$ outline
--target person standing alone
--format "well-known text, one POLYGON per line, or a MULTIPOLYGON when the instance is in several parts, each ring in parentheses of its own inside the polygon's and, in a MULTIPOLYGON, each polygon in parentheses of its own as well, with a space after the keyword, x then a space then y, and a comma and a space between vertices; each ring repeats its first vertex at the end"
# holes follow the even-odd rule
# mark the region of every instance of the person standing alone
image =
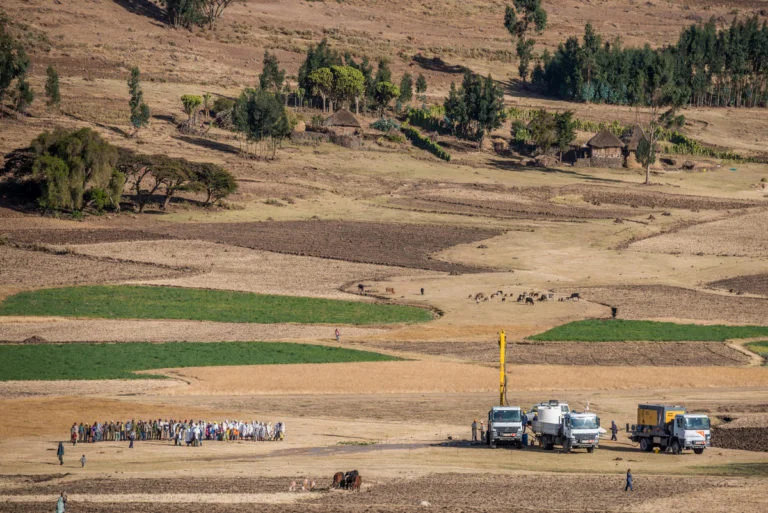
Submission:
POLYGON ((612 435, 611 436, 611 441, 617 441, 617 437, 618 427, 615 422, 615 421, 612 420, 611 427, 611 431, 612 435))
POLYGON ((626 479, 626 483, 624 491, 628 491, 626 490, 633 491, 633 477, 631 473, 631 469, 627 469, 626 479))
POLYGON ((335 331, 335 338, 338 343, 340 339, 340 332, 338 328, 336 328, 335 331))
POLYGON ((471 423, 472 442, 476 442, 478 441, 477 434, 477 423, 476 419, 474 419, 472 425, 471 423))
POLYGON ((57 452, 57 456, 61 466, 62 464, 63 466, 64 447, 63 442, 59 442, 57 452))

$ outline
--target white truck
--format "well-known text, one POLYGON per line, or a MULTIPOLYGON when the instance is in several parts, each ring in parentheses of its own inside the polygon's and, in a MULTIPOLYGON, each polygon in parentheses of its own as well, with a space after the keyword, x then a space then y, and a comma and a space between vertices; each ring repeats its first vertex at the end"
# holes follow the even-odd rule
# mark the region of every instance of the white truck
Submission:
POLYGON ((488 414, 488 420, 486 436, 486 442, 490 447, 495 448, 497 444, 504 443, 510 443, 522 448, 522 436, 523 432, 521 408, 516 406, 493 406, 488 414))
POLYGON ((546 403, 540 403, 537 408, 537 419, 532 422, 532 429, 541 447, 547 450, 552 450, 555 445, 560 445, 566 453, 575 448, 586 448, 588 453, 592 453, 598 446, 600 433, 600 421, 595 413, 587 412, 577 412, 571 411, 567 404, 553 400, 546 403))
POLYGON ((689 414, 683 406, 672 406, 653 404, 638 404, 637 423, 633 428, 630 438, 633 442, 639 443, 641 450, 651 452, 656 446, 664 451, 669 450, 673 453, 678 454, 685 449, 692 449, 695 454, 702 454, 705 448, 710 446, 711 437, 709 417, 703 414, 689 414))

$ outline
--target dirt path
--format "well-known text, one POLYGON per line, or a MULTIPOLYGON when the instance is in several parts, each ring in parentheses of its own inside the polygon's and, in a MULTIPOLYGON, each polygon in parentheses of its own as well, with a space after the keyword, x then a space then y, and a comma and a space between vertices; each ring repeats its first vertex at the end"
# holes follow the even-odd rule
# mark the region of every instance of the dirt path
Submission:
POLYGON ((765 360, 762 356, 747 349, 746 345, 751 343, 758 342, 768 341, 768 337, 760 337, 758 338, 747 339, 729 340, 726 342, 727 346, 749 357, 749 363, 746 365, 751 367, 762 366, 765 364, 765 360))

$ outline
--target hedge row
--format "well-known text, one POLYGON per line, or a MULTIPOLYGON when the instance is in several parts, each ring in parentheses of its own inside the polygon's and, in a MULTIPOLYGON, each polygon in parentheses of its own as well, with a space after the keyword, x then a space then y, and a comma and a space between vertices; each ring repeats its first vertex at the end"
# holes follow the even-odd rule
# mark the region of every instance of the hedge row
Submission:
POLYGON ((411 142, 415 146, 430 152, 436 156, 446 161, 450 161, 451 157, 443 148, 426 137, 422 135, 419 131, 412 127, 403 125, 401 129, 403 133, 411 142))

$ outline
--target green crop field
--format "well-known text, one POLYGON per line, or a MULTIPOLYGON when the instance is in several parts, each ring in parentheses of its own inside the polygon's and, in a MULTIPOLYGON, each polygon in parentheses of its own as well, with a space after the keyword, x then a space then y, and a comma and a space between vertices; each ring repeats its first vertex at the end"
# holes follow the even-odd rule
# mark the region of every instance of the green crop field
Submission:
POLYGON ((433 319, 432 313, 424 309, 408 306, 248 293, 216 290, 145 286, 84 286, 47 289, 19 293, 8 298, 0 305, 0 315, 51 316, 100 318, 177 319, 243 323, 315 323, 364 325, 423 322, 433 319))
POLYGON ((539 341, 574 341, 595 342, 618 341, 724 341, 728 339, 735 339, 768 336, 768 327, 758 326, 740 326, 679 324, 662 322, 606 319, 592 319, 569 323, 528 338, 539 341))
POLYGON ((757 342, 753 343, 747 344, 747 348, 751 351, 760 355, 766 359, 766 365, 768 365, 768 342, 757 342))
POLYGON ((80 343, 25 345, 0 345, 0 381, 15 380, 125 379, 141 379, 149 376, 133 374, 134 371, 167 368, 210 366, 353 362, 398 360, 393 357, 377 353, 339 348, 304 344, 261 342, 230 342, 208 343, 190 342, 142 343, 96 344, 80 343))

